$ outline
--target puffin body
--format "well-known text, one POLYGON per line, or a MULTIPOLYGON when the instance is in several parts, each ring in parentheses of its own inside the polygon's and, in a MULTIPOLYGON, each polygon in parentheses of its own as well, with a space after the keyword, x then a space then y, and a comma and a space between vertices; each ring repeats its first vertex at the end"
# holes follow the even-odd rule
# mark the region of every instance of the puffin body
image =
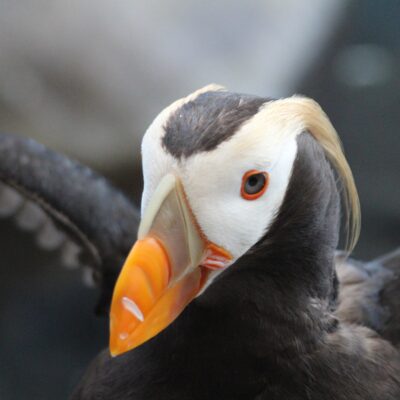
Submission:
MULTIPOLYGON (((298 400, 392 400, 400 398, 400 332, 398 295, 400 291, 400 253, 363 265, 337 253, 342 198, 348 210, 349 248, 355 245, 359 228, 359 203, 351 172, 343 155, 337 135, 325 114, 313 100, 299 97, 277 100, 231 93, 212 84, 174 103, 157 117, 144 136, 142 149, 144 180, 141 221, 137 241, 131 250, 116 282, 110 310, 110 347, 95 359, 70 400, 179 400, 183 399, 298 400)), ((113 248, 121 235, 133 237, 125 221, 134 215, 124 201, 125 211, 114 227, 111 221, 99 232, 85 230, 89 240, 96 232, 94 243, 109 243, 107 257, 98 252, 100 260, 98 270, 102 271, 101 259, 107 259, 102 286, 108 288, 113 285, 118 265, 111 269, 113 248)), ((73 221, 80 217, 66 206, 62 209, 73 221)), ((117 198, 112 190, 108 188, 106 199, 117 198)), ((18 186, 28 186, 21 172, 18 186)), ((45 188, 41 188, 42 197, 47 197, 45 188)), ((121 246, 115 248, 120 258, 121 246)), ((103 303, 110 299, 104 294, 103 303)))
POLYGON ((295 107, 282 110, 268 99, 238 95, 212 88, 206 88, 163 112, 145 135, 143 147, 145 185, 142 208, 144 214, 157 182, 171 169, 181 176, 189 204, 204 235, 233 254, 233 263, 216 273, 210 285, 187 306, 183 313, 164 330, 147 342, 114 358, 106 350, 95 360, 72 398, 76 400, 113 399, 332 399, 398 399, 400 395, 400 354, 394 346, 362 323, 356 325, 339 312, 337 275, 335 269, 335 251, 339 237, 340 198, 334 174, 323 147, 309 130, 296 121, 295 107), (239 198, 240 189, 230 192, 230 180, 240 187, 240 178, 247 170, 267 170, 270 182, 265 193, 265 203, 239 198), (237 216, 229 203, 231 194, 238 196, 237 216), (293 125, 300 126, 301 132, 292 136, 293 125), (270 150, 263 139, 275 135, 279 137, 270 139, 270 150), (283 139, 278 129, 291 131, 283 139), (237 172, 239 177, 236 181, 230 176, 237 172), (259 231, 257 219, 264 225, 259 231), (255 206, 255 216, 248 211, 255 206), (220 204, 218 191, 223 192, 220 204), (241 232, 247 233, 238 241, 241 232), (278 110, 267 109, 276 106, 278 110))

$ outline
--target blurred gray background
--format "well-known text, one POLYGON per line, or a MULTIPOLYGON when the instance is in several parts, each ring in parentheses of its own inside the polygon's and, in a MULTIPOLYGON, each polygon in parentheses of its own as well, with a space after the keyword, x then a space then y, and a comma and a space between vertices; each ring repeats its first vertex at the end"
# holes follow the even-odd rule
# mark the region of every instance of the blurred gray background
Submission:
MULTIPOLYGON (((372 0, 304 0, 194 1, 176 0, 156 1, 122 0, 115 2, 103 0, 70 1, 20 0, 0 0, 0 130, 31 137, 87 164, 104 174, 138 201, 142 183, 141 178, 139 145, 146 127, 161 109, 175 99, 211 82, 223 84, 231 90, 278 97, 301 93, 314 98, 322 105, 340 134, 359 189, 363 213, 363 225, 361 239, 354 255, 367 260, 400 245, 400 2, 395 0, 376 1, 372 0)), ((107 320, 97 319, 92 314, 97 292, 82 285, 81 271, 62 269, 58 264, 58 254, 37 249, 31 235, 18 231, 12 219, 0 219, 0 399, 65 399, 93 356, 107 343, 107 320)))

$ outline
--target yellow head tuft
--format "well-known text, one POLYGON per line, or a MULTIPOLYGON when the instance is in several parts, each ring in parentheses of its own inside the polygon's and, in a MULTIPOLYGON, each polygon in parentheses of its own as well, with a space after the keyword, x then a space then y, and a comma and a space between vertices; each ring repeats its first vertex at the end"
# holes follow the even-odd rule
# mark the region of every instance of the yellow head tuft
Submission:
POLYGON ((309 98, 296 96, 267 103, 266 107, 270 113, 282 123, 291 127, 290 132, 297 134, 307 131, 314 137, 323 148, 329 160, 335 169, 341 182, 341 186, 343 191, 342 195, 346 212, 346 229, 347 235, 346 248, 349 253, 353 250, 356 244, 360 233, 361 219, 360 203, 352 172, 344 155, 340 139, 335 129, 327 116, 318 103, 309 98))

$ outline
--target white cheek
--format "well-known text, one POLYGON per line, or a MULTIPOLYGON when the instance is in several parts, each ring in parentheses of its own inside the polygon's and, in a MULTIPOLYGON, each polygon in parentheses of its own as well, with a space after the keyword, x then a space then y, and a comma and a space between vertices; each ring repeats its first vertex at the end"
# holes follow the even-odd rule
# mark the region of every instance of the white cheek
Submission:
MULTIPOLYGON (((267 231, 278 212, 283 201, 290 178, 293 165, 297 150, 296 140, 292 138, 275 149, 274 160, 271 167, 266 169, 270 176, 269 185, 265 194, 256 200, 250 201, 243 199, 240 195, 241 175, 238 171, 238 179, 229 182, 221 166, 215 169, 215 176, 199 176, 195 185, 191 184, 187 186, 194 189, 188 195, 191 204, 200 226, 209 240, 227 249, 237 259, 253 246, 267 231), (213 187, 218 185, 220 181, 221 188, 213 187), (207 187, 207 191, 201 190, 207 187)), ((229 175, 237 171, 230 170, 229 175)))

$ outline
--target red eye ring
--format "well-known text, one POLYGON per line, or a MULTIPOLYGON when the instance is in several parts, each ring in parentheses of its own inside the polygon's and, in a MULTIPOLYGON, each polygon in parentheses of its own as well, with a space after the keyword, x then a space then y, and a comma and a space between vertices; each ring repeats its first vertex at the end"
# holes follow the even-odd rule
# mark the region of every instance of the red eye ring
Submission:
POLYGON ((241 195, 244 199, 249 200, 255 200, 264 194, 268 186, 269 182, 269 175, 266 171, 250 170, 243 175, 241 189, 241 195))

